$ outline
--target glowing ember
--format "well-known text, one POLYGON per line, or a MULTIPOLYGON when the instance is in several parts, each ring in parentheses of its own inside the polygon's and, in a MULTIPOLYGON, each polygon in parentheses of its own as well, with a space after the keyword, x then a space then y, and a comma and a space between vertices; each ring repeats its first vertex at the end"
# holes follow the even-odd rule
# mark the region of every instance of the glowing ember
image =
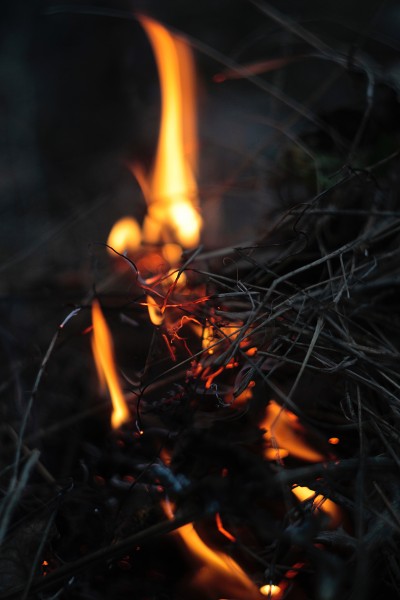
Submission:
POLYGON ((92 342, 92 348, 96 366, 100 382, 103 386, 108 388, 111 397, 113 408, 111 422, 113 428, 117 428, 125 422, 129 420, 130 415, 119 382, 114 357, 113 341, 99 304, 97 300, 94 300, 92 306, 93 335, 92 342))
POLYGON ((148 36, 154 52, 160 79, 162 106, 161 123, 155 162, 149 178, 137 167, 135 173, 148 204, 148 215, 145 220, 143 231, 144 240, 149 243, 156 243, 170 241, 178 242, 182 247, 192 247, 199 243, 201 219, 196 209, 198 204, 198 193, 195 175, 197 164, 197 143, 195 107, 194 65, 191 50, 184 40, 171 34, 166 28, 148 17, 140 16, 140 21, 148 36))
POLYGON ((124 217, 115 223, 110 232, 107 240, 107 244, 116 251, 122 254, 126 252, 130 253, 135 251, 141 246, 141 230, 137 221, 131 217, 124 217))
POLYGON ((229 531, 227 531, 223 525, 221 517, 219 513, 217 513, 216 516, 216 524, 219 531, 224 536, 231 541, 235 543, 236 539, 229 531))
POLYGON ((296 458, 311 462, 321 462, 327 459, 325 456, 316 450, 305 440, 306 431, 294 413, 282 407, 272 399, 267 406, 266 415, 261 427, 267 430, 264 437, 271 444, 273 448, 283 448, 292 456, 296 458))
MULTIPOLYGON (((193 581, 193 585, 198 589, 203 589, 206 597, 214 596, 233 598, 237 600, 258 600, 262 597, 256 586, 246 574, 234 559, 222 552, 214 550, 207 546, 197 533, 192 524, 188 524, 177 529, 175 533, 178 534, 193 557, 200 565, 193 581)), ((169 518, 173 518, 173 513, 169 503, 163 503, 164 510, 169 518)))
POLYGON ((302 502, 313 499, 313 508, 317 511, 322 511, 330 517, 330 527, 336 527, 342 522, 342 512, 338 505, 322 495, 318 495, 310 488, 303 486, 294 486, 292 489, 292 493, 302 502))
POLYGON ((332 438, 328 438, 330 439, 328 440, 331 445, 338 445, 340 443, 340 439, 336 437, 330 437, 332 438))

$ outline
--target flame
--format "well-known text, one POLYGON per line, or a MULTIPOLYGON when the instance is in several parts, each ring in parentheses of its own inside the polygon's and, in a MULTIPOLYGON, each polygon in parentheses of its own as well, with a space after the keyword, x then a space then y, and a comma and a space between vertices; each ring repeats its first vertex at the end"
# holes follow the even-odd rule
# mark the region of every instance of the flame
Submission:
MULTIPOLYGON (((193 524, 187 524, 177 529, 175 533, 180 537, 191 554, 196 559, 200 566, 194 578, 193 585, 203 590, 206 598, 220 596, 235 598, 237 600, 260 600, 261 596, 257 587, 234 559, 222 552, 210 548, 200 537, 194 528, 193 524)), ((166 514, 169 518, 173 518, 173 512, 170 503, 166 502, 162 504, 166 514)))
POLYGON ((95 362, 99 377, 100 382, 103 386, 108 388, 111 397, 113 408, 111 422, 113 428, 117 428, 125 422, 129 420, 130 415, 120 385, 115 364, 113 344, 112 338, 98 301, 94 300, 92 306, 92 317, 93 327, 92 348, 95 362))
POLYGON ((160 79, 162 109, 160 130, 154 166, 148 180, 140 168, 135 168, 135 174, 148 204, 148 215, 145 220, 143 234, 146 242, 153 243, 164 241, 175 241, 185 248, 198 245, 201 226, 201 219, 196 209, 198 202, 198 193, 195 175, 197 164, 197 131, 195 104, 194 62, 190 48, 184 40, 172 34, 160 24, 146 16, 141 16, 139 19, 148 36, 154 52, 160 79))
POLYGON ((178 264, 182 254, 182 250, 179 244, 173 243, 168 243, 163 245, 162 252, 162 256, 170 265, 174 265, 178 264))
POLYGON ((299 501, 303 502, 313 499, 313 508, 317 511, 321 511, 328 515, 330 519, 330 527, 337 527, 342 522, 342 512, 338 505, 324 496, 318 495, 311 489, 305 486, 299 486, 297 485, 292 488, 292 493, 296 496, 299 501))
MULTIPOLYGON (((290 455, 303 460, 313 462, 326 460, 327 457, 320 453, 305 441, 305 430, 295 414, 283 408, 272 399, 268 405, 265 419, 261 426, 268 430, 264 436, 272 446, 265 449, 264 454, 267 460, 273 460, 280 461, 287 456, 290 455)), ((343 519, 343 515, 339 506, 327 498, 321 495, 317 495, 312 489, 297 485, 292 488, 293 493, 300 501, 313 500, 313 506, 315 510, 323 512, 329 516, 330 520, 330 526, 335 527, 339 525, 343 519)))
POLYGON ((156 326, 160 326, 164 320, 164 316, 159 306, 152 296, 147 295, 147 305, 150 318, 151 322, 156 326))
POLYGON ((266 415, 261 427, 267 430, 264 436, 273 447, 277 447, 285 449, 290 455, 296 458, 311 462, 323 462, 326 458, 324 455, 316 450, 305 441, 305 430, 295 414, 282 407, 272 399, 267 406, 266 415))
POLYGON ((204 328, 202 343, 203 350, 207 350, 208 354, 214 354, 215 348, 219 343, 224 341, 229 343, 237 339, 242 330, 243 322, 232 322, 230 325, 217 327, 211 324, 206 325, 204 328))
POLYGON ((136 219, 129 217, 124 217, 117 221, 113 226, 109 234, 107 241, 107 245, 121 254, 128 252, 128 253, 136 251, 141 246, 141 229, 136 219))
POLYGON ((270 598, 276 598, 281 595, 281 590, 280 586, 272 584, 265 584, 267 585, 263 585, 260 589, 261 594, 270 598))

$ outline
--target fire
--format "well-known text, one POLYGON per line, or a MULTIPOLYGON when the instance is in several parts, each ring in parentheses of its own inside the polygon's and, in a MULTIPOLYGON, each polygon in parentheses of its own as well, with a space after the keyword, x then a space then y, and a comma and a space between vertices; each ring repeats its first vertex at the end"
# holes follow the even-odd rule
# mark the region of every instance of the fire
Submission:
POLYGON ((263 586, 260 589, 261 594, 268 597, 277 599, 277 597, 281 595, 281 590, 280 586, 272 584, 267 584, 263 586))
MULTIPOLYGON (((327 459, 324 455, 316 450, 309 444, 305 441, 305 429, 294 413, 282 407, 272 399, 267 406, 266 415, 261 427, 267 430, 264 436, 267 441, 275 448, 280 448, 285 449, 290 456, 310 462, 321 462, 327 459)), ((269 458, 270 452, 267 448, 266 456, 269 458)), ((285 457, 281 453, 280 458, 285 457)))
MULTIPOLYGON (((192 583, 199 589, 204 590, 205 597, 212 598, 228 597, 237 600, 260 600, 262 596, 257 587, 233 558, 222 552, 210 548, 200 537, 194 528, 193 523, 181 527, 175 532, 181 539, 192 556, 200 565, 192 583)), ((168 517, 173 518, 172 506, 168 503, 163 503, 163 507, 168 517)))
POLYGON ((137 250, 141 244, 141 230, 137 221, 131 217, 124 217, 115 223, 110 232, 107 241, 108 246, 122 254, 126 252, 130 253, 137 250))
POLYGON ((197 144, 195 100, 194 65, 191 50, 184 40, 171 34, 167 29, 152 19, 142 16, 140 21, 148 36, 154 52, 160 79, 162 106, 161 122, 155 162, 147 187, 149 210, 148 219, 153 223, 153 227, 158 230, 159 241, 164 241, 165 232, 169 230, 173 237, 172 241, 177 241, 183 248, 198 245, 201 225, 201 220, 196 210, 198 195, 195 173, 197 166, 197 144))
POLYGON ((230 325, 217 327, 211 324, 207 325, 204 329, 202 344, 203 349, 207 350, 208 354, 214 354, 214 347, 220 342, 224 341, 231 342, 237 339, 240 333, 243 324, 240 322, 237 323, 233 322, 230 325))
POLYGON ((113 344, 112 338, 98 301, 94 300, 92 306, 93 335, 92 340, 92 348, 95 362, 100 382, 103 388, 107 387, 111 397, 113 408, 111 422, 113 428, 117 428, 125 422, 129 420, 130 415, 121 389, 115 364, 113 344))
POLYGON ((304 502, 312 499, 313 509, 317 511, 321 511, 329 516, 330 520, 330 526, 335 527, 339 526, 342 520, 342 512, 338 505, 322 495, 318 495, 311 489, 305 486, 297 486, 292 487, 292 493, 296 496, 299 501, 304 502))
POLYGON ((164 316, 159 306, 153 297, 147 294, 147 305, 150 319, 154 326, 160 326, 164 320, 164 316))
MULTIPOLYGON (((328 457, 314 449, 312 446, 305 441, 305 429, 295 414, 282 407, 272 399, 268 405, 265 419, 261 426, 267 430, 264 436, 272 446, 265 449, 264 453, 267 460, 275 460, 279 461, 289 455, 307 461, 314 462, 327 460, 328 457)), ((297 485, 292 488, 292 492, 300 501, 313 500, 313 508, 317 511, 321 511, 329 516, 330 520, 330 527, 337 527, 341 522, 343 517, 342 512, 338 505, 322 495, 317 495, 312 489, 297 485)))

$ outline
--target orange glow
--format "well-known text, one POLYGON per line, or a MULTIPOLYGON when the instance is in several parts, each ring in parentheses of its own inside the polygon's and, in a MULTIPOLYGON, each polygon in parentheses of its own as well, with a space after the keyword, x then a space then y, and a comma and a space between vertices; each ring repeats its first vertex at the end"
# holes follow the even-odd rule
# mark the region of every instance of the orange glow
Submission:
POLYGON ((156 60, 160 81, 162 105, 160 130, 154 166, 148 179, 141 169, 135 168, 136 177, 148 204, 148 215, 145 220, 143 231, 144 241, 150 243, 177 242, 184 247, 192 247, 198 244, 200 235, 201 219, 197 211, 198 195, 195 173, 197 166, 197 133, 194 78, 195 70, 191 50, 184 40, 172 34, 160 24, 146 16, 141 16, 139 19, 149 38, 156 60))
POLYGON ((160 326, 163 322, 164 316, 159 306, 152 296, 147 295, 147 303, 149 315, 152 323, 156 326, 160 326))
POLYGON ((162 254, 164 258, 170 265, 174 265, 178 264, 182 254, 182 250, 179 244, 172 243, 168 243, 163 246, 162 250, 162 254))
MULTIPOLYGON (((181 527, 175 532, 182 540, 192 556, 200 565, 192 582, 198 591, 200 589, 204 590, 205 597, 215 596, 229 598, 235 598, 235 600, 260 600, 262 597, 257 587, 234 559, 222 552, 212 549, 204 543, 194 528, 193 524, 189 524, 181 527)), ((172 509, 169 503, 163 503, 164 510, 169 518, 173 517, 172 509)))
POLYGON ((208 326, 204 328, 202 343, 202 347, 204 350, 208 349, 208 354, 211 354, 210 355, 214 353, 214 349, 209 347, 213 344, 214 340, 213 326, 212 328, 212 326, 208 326))
POLYGON ((117 428, 125 422, 129 420, 130 416, 120 385, 115 364, 113 344, 112 338, 98 301, 94 300, 92 306, 92 317, 93 327, 92 348, 95 362, 100 382, 103 387, 107 387, 111 397, 113 409, 111 419, 112 427, 117 428))
POLYGON ((277 447, 285 449, 289 455, 302 460, 312 462, 323 462, 326 458, 322 453, 316 450, 305 440, 306 431, 294 413, 282 407, 272 399, 267 406, 265 419, 261 424, 262 428, 267 430, 264 437, 273 448, 277 447))
POLYGON ((187 281, 186 273, 182 272, 180 273, 175 269, 170 269, 168 273, 167 277, 164 278, 162 282, 163 286, 167 288, 171 288, 171 286, 175 289, 180 291, 184 291, 186 287, 187 281), (178 276, 179 273, 179 277, 178 276))
POLYGON ((298 500, 302 502, 313 499, 313 508, 317 511, 322 511, 330 517, 330 527, 337 527, 342 522, 342 512, 338 505, 322 495, 318 495, 310 488, 303 486, 294 486, 292 489, 292 493, 296 496, 298 500))
POLYGON ((208 351, 208 354, 214 354, 215 349, 213 346, 217 347, 218 342, 222 342, 225 340, 230 341, 234 341, 239 335, 241 331, 243 325, 241 322, 233 323, 228 326, 224 326, 216 327, 211 324, 205 326, 203 334, 202 347, 203 349, 208 351))
POLYGON ((257 347, 252 347, 245 351, 247 356, 251 357, 255 356, 258 350, 257 347))
MULTIPOLYGON (((108 246, 120 253, 137 251, 141 244, 141 231, 138 223, 133 217, 124 217, 116 222, 113 226, 109 234, 107 241, 108 246)), ((111 250, 108 251, 113 254, 111 250)))
POLYGON ((289 455, 289 453, 286 449, 280 448, 266 448, 264 454, 268 461, 269 460, 279 461, 281 460, 289 455))
POLYGON ((161 448, 159 456, 162 461, 166 466, 170 466, 172 458, 172 456, 171 452, 164 447, 162 448, 161 448))
POLYGON ((339 444, 340 443, 340 439, 336 437, 330 437, 332 438, 328 438, 330 439, 328 440, 330 444, 335 445, 339 444))

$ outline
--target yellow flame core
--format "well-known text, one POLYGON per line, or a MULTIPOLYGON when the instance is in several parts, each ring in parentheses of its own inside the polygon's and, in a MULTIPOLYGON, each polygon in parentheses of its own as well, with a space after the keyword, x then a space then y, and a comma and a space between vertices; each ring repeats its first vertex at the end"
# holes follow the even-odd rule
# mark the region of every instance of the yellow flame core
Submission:
POLYGON ((184 247, 195 246, 199 242, 201 219, 196 209, 198 202, 198 193, 195 175, 197 163, 197 134, 194 75, 195 71, 193 57, 190 49, 184 40, 173 35, 159 23, 142 15, 140 21, 149 38, 155 57, 160 80, 162 107, 160 129, 155 162, 149 181, 144 181, 143 174, 137 179, 149 205, 148 210, 148 221, 144 233, 149 232, 150 242, 158 237, 158 241, 176 241, 184 247))
POLYGON ((113 428, 117 428, 129 419, 130 415, 120 386, 114 358, 113 341, 99 304, 97 300, 94 300, 92 306, 92 313, 93 331, 92 346, 95 362, 99 377, 100 383, 107 386, 111 397, 113 408, 111 422, 113 428))
POLYGON ((113 226, 110 232, 106 243, 112 248, 121 254, 125 252, 132 252, 138 249, 141 243, 141 230, 137 221, 131 217, 124 217, 116 222, 113 226))
POLYGON ((147 305, 150 319, 154 326, 160 326, 164 320, 164 316, 159 306, 153 297, 147 294, 147 305))

